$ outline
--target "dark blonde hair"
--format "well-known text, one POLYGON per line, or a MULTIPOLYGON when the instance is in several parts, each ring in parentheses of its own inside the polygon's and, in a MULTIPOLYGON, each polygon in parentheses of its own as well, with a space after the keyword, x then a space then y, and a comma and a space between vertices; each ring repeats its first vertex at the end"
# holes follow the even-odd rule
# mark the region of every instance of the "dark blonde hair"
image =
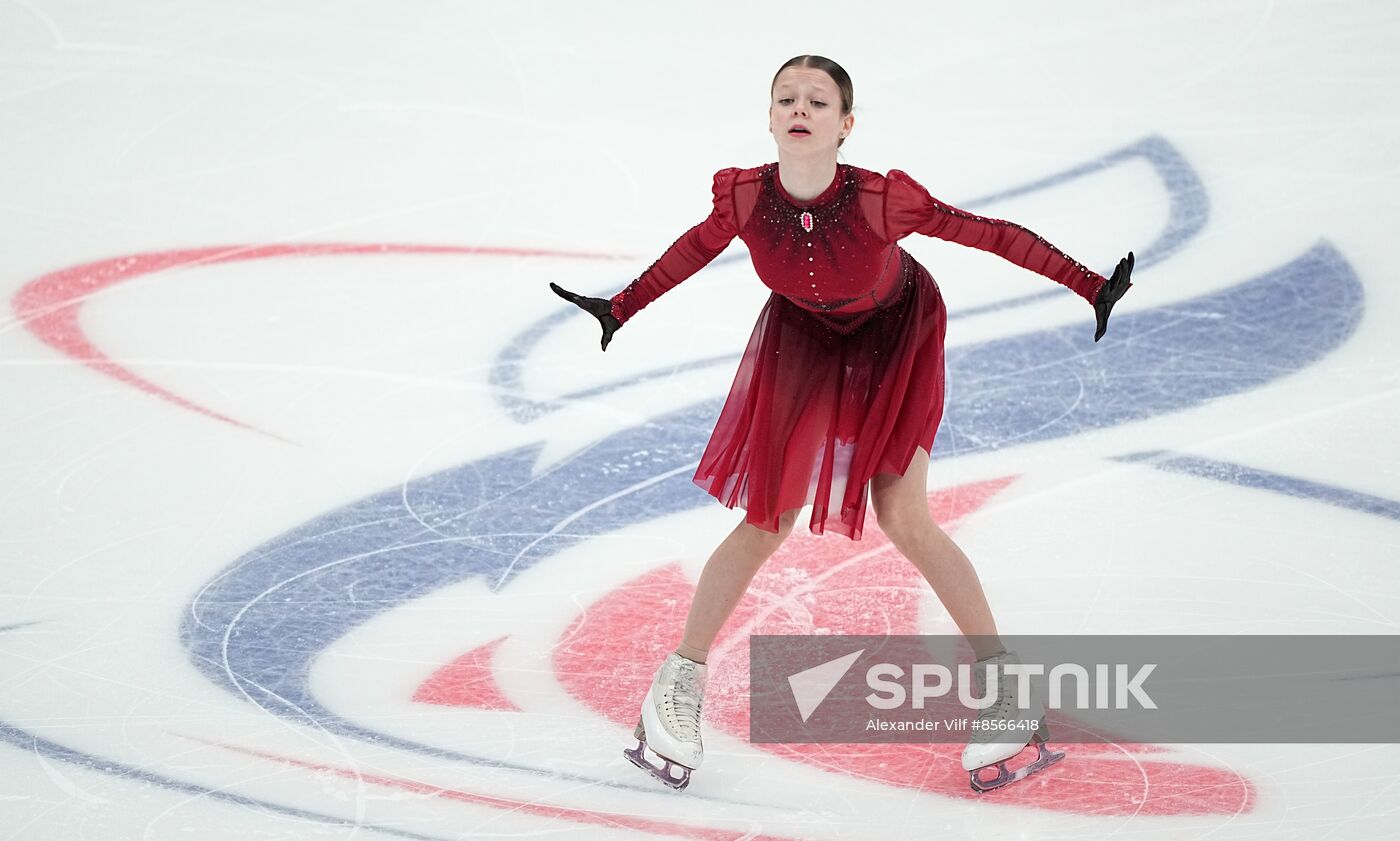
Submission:
MULTIPOLYGON (((837 62, 823 56, 806 54, 795 56, 784 63, 777 71, 770 86, 770 96, 782 71, 790 67, 799 67, 817 69, 827 73, 837 85, 842 99, 842 116, 852 113, 854 103, 853 84, 849 75, 837 62)), ((843 144, 845 137, 838 140, 838 148, 843 144)))

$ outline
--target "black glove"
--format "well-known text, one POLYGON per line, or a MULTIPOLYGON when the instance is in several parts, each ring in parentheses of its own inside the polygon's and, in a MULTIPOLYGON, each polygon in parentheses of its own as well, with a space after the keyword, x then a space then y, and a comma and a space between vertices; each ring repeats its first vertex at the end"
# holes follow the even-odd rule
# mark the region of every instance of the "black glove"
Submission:
POLYGON ((1133 286, 1129 279, 1134 265, 1134 254, 1130 251, 1126 258, 1121 259, 1112 276, 1101 288, 1094 303, 1097 325, 1094 339, 1096 343, 1105 333, 1108 319, 1113 305, 1133 286))
POLYGON ((602 328, 601 348, 605 352, 614 332, 620 328, 621 324, 611 313, 612 303, 606 299, 587 297, 569 291, 551 282, 549 286, 559 296, 583 309, 598 318, 602 328))

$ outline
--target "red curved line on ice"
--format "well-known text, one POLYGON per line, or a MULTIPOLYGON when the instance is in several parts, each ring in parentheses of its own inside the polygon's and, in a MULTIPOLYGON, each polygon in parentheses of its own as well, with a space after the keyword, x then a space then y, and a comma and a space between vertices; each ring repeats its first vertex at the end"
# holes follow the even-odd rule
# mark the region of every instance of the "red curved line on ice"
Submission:
POLYGON ((45 344, 103 374, 153 396, 218 421, 285 440, 175 394, 113 361, 86 336, 79 322, 80 307, 93 295, 123 282, 164 271, 248 260, 288 257, 310 257, 351 254, 448 254, 596 259, 624 259, 620 256, 545 249, 369 243, 297 243, 254 245, 227 245, 134 254, 81 264, 45 274, 21 287, 12 298, 12 309, 26 328, 45 344))
POLYGON ((493 661, 498 648, 509 636, 502 636, 493 641, 470 651, 437 670, 414 692, 413 701, 421 703, 474 708, 499 711, 522 711, 501 690, 495 676, 493 661))

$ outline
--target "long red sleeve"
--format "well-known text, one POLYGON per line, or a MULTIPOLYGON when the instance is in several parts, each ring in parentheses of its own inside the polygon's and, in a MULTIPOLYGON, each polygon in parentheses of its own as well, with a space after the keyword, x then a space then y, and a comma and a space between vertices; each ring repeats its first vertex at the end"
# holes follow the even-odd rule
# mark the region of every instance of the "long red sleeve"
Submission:
POLYGON ((611 299, 613 316, 622 323, 660 296, 697 272, 722 252, 738 233, 733 202, 733 182, 740 168, 730 167, 715 172, 712 185, 713 209, 707 218, 683 234, 639 277, 611 299))
POLYGON ((893 169, 888 172, 885 202, 885 226, 890 238, 896 240, 910 233, 919 233, 990 252, 1068 287, 1092 304, 1106 279, 1073 259, 1034 232, 1009 221, 979 216, 944 203, 935 198, 921 185, 901 170, 893 169))

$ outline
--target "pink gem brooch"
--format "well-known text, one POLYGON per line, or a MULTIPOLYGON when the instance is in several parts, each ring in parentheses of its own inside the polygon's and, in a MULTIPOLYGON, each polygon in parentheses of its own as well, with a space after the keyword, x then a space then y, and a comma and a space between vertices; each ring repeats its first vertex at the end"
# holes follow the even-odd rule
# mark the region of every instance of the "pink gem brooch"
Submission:
POLYGON ((813 230, 814 224, 812 213, 805 211, 800 215, 800 224, 805 231, 809 233, 813 230))

